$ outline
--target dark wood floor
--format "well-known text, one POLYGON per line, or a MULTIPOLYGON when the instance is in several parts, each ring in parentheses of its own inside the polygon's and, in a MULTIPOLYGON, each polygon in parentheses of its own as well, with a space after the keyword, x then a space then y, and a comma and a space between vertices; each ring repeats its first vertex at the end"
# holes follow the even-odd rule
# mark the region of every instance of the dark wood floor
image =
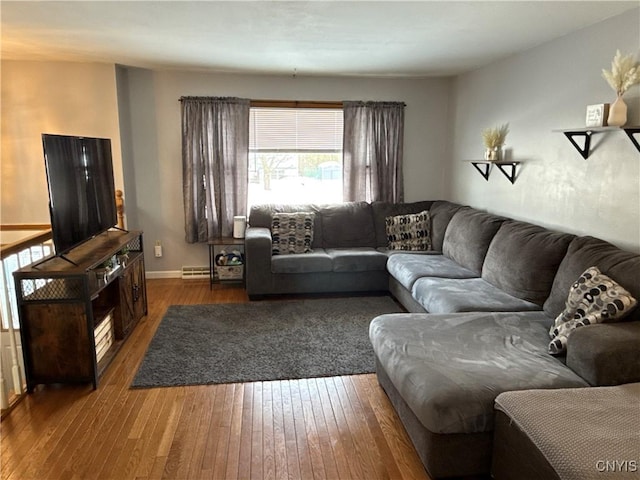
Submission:
POLYGON ((245 291, 238 287, 216 285, 211 292, 207 281, 148 280, 149 313, 136 328, 102 378, 96 392, 89 386, 58 386, 41 387, 21 401, 0 424, 1 464, 0 477, 4 480, 43 479, 246 479, 255 478, 324 479, 384 479, 388 478, 429 479, 398 418, 373 374, 300 380, 132 390, 129 386, 147 347, 167 307, 172 304, 248 302, 245 291))

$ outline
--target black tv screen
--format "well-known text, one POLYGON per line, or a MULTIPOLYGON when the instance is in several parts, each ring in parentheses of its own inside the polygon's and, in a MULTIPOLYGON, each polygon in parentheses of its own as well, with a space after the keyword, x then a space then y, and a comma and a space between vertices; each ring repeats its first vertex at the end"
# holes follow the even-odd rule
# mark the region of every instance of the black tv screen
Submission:
POLYGON ((53 238, 56 254, 61 255, 74 247, 116 225, 117 218, 112 160, 110 139, 44 134, 42 136, 49 195, 49 204, 53 238))

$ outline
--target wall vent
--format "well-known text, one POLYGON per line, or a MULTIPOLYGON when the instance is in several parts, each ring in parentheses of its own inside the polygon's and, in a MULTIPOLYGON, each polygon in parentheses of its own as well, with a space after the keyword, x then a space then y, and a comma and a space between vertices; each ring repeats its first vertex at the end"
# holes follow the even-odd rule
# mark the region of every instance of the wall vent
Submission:
POLYGON ((209 279, 209 266, 182 266, 181 273, 181 279, 209 279))

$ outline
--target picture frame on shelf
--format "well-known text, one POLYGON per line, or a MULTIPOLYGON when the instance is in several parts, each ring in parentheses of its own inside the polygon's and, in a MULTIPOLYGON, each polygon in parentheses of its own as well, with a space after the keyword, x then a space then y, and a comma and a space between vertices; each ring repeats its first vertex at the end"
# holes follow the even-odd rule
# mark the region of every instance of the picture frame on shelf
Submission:
POLYGON ((585 127, 602 127, 607 126, 607 120, 609 112, 610 104, 606 103, 598 104, 588 105, 586 109, 586 116, 585 127))

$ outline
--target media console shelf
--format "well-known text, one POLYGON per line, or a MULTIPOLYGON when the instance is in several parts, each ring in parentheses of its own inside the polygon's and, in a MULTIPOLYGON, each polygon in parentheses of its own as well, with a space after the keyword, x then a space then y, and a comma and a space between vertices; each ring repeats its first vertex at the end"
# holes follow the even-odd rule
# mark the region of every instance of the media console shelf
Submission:
POLYGON ((27 387, 30 393, 37 384, 91 382, 96 389, 100 378, 138 321, 147 314, 147 307, 142 232, 136 231, 127 232, 110 230, 97 236, 66 254, 66 259, 54 257, 21 269, 14 273, 27 387), (127 252, 109 272, 102 267, 123 252, 127 252))

